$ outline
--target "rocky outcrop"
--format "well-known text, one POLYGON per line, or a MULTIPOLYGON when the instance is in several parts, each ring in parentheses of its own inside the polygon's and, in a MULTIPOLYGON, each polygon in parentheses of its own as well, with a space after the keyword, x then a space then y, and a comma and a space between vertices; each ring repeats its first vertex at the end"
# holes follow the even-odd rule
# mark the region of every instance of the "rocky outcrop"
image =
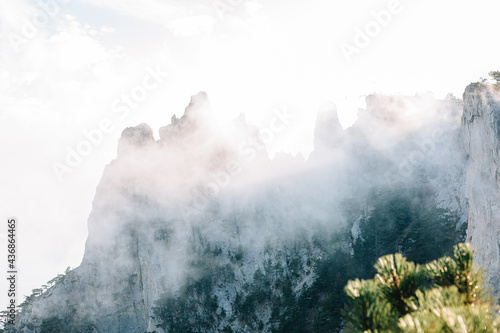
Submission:
POLYGON ((476 256, 478 263, 486 268, 491 286, 493 286, 498 296, 500 289, 500 158, 499 154, 500 146, 500 95, 498 91, 491 87, 479 84, 471 84, 466 89, 464 95, 464 110, 462 121, 465 148, 468 155, 466 178, 466 196, 468 200, 469 208, 467 238, 476 250, 476 256))
POLYGON ((172 117, 170 124, 160 129, 160 139, 155 141, 150 128, 144 124, 124 130, 118 146, 118 157, 107 166, 97 190, 88 224, 89 234, 82 263, 24 308, 18 327, 25 333, 36 333, 46 317, 69 318, 83 326, 74 332, 168 332, 166 318, 182 318, 174 320, 180 333, 184 320, 199 331, 269 332, 276 325, 277 317, 287 317, 289 313, 284 300, 297 300, 317 278, 317 263, 338 248, 347 258, 352 254, 353 244, 373 208, 365 198, 378 193, 397 193, 397 188, 405 188, 412 209, 438 207, 460 227, 468 220, 468 237, 477 250, 478 260, 490 270, 492 285, 499 287, 499 230, 498 152, 500 108, 494 91, 484 86, 469 86, 464 95, 462 126, 460 122, 461 104, 449 101, 437 101, 429 96, 393 97, 374 95, 367 97, 367 110, 360 110, 358 122, 351 128, 343 130, 338 120, 335 105, 330 105, 318 114, 315 138, 316 148, 307 162, 290 156, 279 156, 273 162, 269 159, 257 129, 247 124, 244 116, 239 117, 222 132, 212 120, 209 101, 205 93, 194 95, 182 118, 172 117), (346 237, 335 236, 341 228, 351 230, 346 237), (266 293, 255 293, 257 286, 266 293), (158 306, 163 320, 158 319, 158 306))
MULTIPOLYGON (((256 327, 248 327, 235 312, 235 306, 247 292, 243 287, 252 282, 256 271, 285 266, 293 258, 295 263, 292 287, 300 289, 312 281, 312 259, 320 256, 314 246, 305 249, 293 248, 297 238, 310 241, 323 218, 296 205, 303 193, 290 190, 287 181, 281 181, 283 172, 277 164, 271 164, 264 150, 259 147, 255 130, 240 118, 231 141, 211 123, 209 102, 205 93, 193 97, 182 118, 173 117, 171 124, 160 129, 160 140, 154 141, 150 127, 144 124, 125 129, 119 141, 117 158, 107 166, 97 190, 88 222, 89 234, 82 263, 25 309, 19 323, 23 333, 37 332, 46 318, 63 318, 78 325, 90 327, 88 332, 164 332, 158 324, 154 310, 156 302, 165 297, 179 297, 188 286, 195 284, 197 289, 193 292, 200 311, 205 311, 202 302, 209 303, 212 298, 217 300, 216 310, 220 319, 211 319, 217 332, 228 326, 239 332, 254 332, 256 327), (197 286, 208 278, 212 281, 209 285, 197 286), (202 293, 207 287, 211 294, 202 293)), ((257 313, 257 320, 268 324, 272 306, 268 304, 257 313)), ((287 168, 291 172, 304 162, 287 159, 287 168)), ((300 177, 300 172, 295 174, 295 185, 300 177)), ((291 274, 285 267, 280 274, 291 274)), ((194 312, 189 320, 197 320, 194 312)), ((332 218, 330 228, 336 227, 332 218)))

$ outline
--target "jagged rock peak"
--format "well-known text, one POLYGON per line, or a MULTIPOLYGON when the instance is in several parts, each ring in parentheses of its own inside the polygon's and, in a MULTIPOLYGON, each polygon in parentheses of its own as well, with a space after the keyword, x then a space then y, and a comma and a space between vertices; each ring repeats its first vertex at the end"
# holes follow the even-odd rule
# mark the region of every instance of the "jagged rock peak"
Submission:
POLYGON ((208 109, 209 107, 209 100, 208 95, 204 92, 203 91, 191 96, 190 104, 186 107, 185 111, 185 115, 187 115, 191 116, 208 109))
MULTIPOLYGON (((184 114, 181 118, 177 118, 175 114, 172 116, 170 124, 161 128, 160 129, 160 138, 164 139, 174 132, 180 132, 180 130, 195 127, 196 123, 207 116, 207 110, 209 110, 209 100, 207 95, 204 91, 192 96, 189 104, 185 109, 184 114)), ((119 151, 123 150, 127 146, 141 147, 154 142, 153 132, 149 125, 143 123, 137 126, 126 128, 122 133, 119 143, 119 151)))
POLYGON ((199 127, 199 123, 205 121, 204 119, 208 119, 210 115, 209 111, 210 109, 210 105, 208 95, 204 92, 200 92, 197 94, 192 96, 189 104, 185 109, 184 114, 181 118, 177 118, 176 115, 173 116, 169 125, 161 127, 159 131, 160 142, 164 143, 165 142, 176 141, 180 135, 185 135, 190 133, 199 127))
POLYGON ((496 123, 500 118, 500 108, 498 104, 500 102, 499 97, 499 92, 492 87, 482 84, 474 83, 467 86, 463 94, 464 110, 462 117, 462 125, 468 126, 469 124, 473 123, 475 118, 480 118, 485 116, 489 117, 488 120, 494 126, 490 128, 495 130, 499 134, 498 127, 500 123, 496 123), (491 111, 491 114, 487 114, 483 111, 491 111), (485 108, 492 108, 488 110, 485 108))
POLYGON ((118 143, 118 155, 120 156, 134 148, 142 148, 154 143, 155 141, 153 136, 153 132, 149 125, 143 123, 134 127, 128 127, 124 129, 118 143))
POLYGON ((134 127, 127 127, 122 133, 120 140, 131 144, 138 145, 144 145, 149 143, 154 142, 153 132, 149 125, 143 123, 134 127))

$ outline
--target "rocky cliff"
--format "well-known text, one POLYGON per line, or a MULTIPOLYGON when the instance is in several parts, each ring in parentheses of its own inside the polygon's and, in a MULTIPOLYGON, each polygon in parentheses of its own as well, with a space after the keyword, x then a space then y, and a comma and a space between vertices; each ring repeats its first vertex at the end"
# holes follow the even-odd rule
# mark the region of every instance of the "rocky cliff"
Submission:
MULTIPOLYGON (((478 250, 479 259, 494 274, 491 283, 499 288, 498 273, 497 197, 498 121, 500 109, 494 90, 481 86, 469 86, 465 93, 461 125, 462 104, 449 101, 438 101, 428 96, 400 97, 368 96, 366 110, 361 110, 356 125, 344 131, 339 124, 334 105, 318 114, 314 151, 308 160, 280 155, 270 161, 258 129, 247 124, 243 116, 221 130, 212 120, 208 97, 203 93, 194 96, 181 118, 173 117, 170 124, 160 129, 160 139, 155 142, 150 128, 144 124, 124 130, 119 143, 118 157, 107 166, 97 190, 88 224, 90 231, 82 264, 26 302, 16 330, 23 332, 59 332, 52 327, 78 332, 287 332, 290 324, 304 332, 333 331, 341 328, 342 289, 347 279, 370 273, 373 257, 399 250, 417 261, 437 257, 450 249, 452 244, 461 240, 461 230, 469 223, 468 238, 478 250)), ((285 127, 290 118, 284 115, 275 119, 285 127)))
MULTIPOLYGON (((151 129, 145 124, 124 130, 118 146, 118 158, 107 166, 97 190, 88 224, 89 234, 82 264, 31 304, 19 323, 24 332, 37 332, 47 318, 71 318, 74 331, 121 332, 145 332, 162 331, 154 311, 155 302, 170 297, 174 299, 188 292, 201 308, 192 310, 189 320, 212 320, 211 330, 220 332, 225 326, 250 332, 256 329, 245 321, 236 306, 244 307, 244 297, 250 292, 246 286, 253 281, 257 270, 265 272, 275 267, 287 275, 286 263, 295 259, 293 289, 305 286, 312 281, 312 259, 320 256, 314 248, 300 248, 296 243, 309 241, 325 217, 295 204, 310 201, 302 193, 289 190, 291 181, 283 177, 293 173, 295 178, 294 186, 300 186, 302 160, 288 159, 271 164, 255 129, 247 125, 243 119, 236 120, 231 133, 221 133, 211 122, 207 95, 201 93, 193 97, 180 120, 173 117, 170 125, 160 129, 160 140, 154 142, 151 129), (213 310, 204 309, 212 300, 216 304, 213 310)), ((272 312, 267 304, 254 315, 262 322, 268 323, 272 312)), ((332 227, 323 225, 323 229, 333 229, 336 222, 332 220, 332 227)), ((273 290, 277 296, 281 291, 280 287, 273 290)))
POLYGON ((495 89, 486 85, 472 84, 465 89, 464 96, 464 110, 462 118, 462 124, 464 135, 464 143, 467 154, 466 191, 469 207, 467 238, 476 250, 478 263, 486 268, 492 286, 498 296, 500 289, 500 169, 500 158, 499 154, 500 144, 500 93, 495 89))

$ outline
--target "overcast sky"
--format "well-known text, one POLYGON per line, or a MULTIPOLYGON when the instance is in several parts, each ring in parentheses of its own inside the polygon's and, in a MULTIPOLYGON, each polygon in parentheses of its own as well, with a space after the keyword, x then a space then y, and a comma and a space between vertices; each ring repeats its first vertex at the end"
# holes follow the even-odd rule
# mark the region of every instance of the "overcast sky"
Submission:
MULTIPOLYGON (((391 94, 432 93, 440 99, 450 92, 460 97, 466 85, 500 66, 500 48, 497 38, 499 5, 490 0, 463 1, 441 0, 400 1, 268 0, 245 1, 241 0, 65 0, 17 1, 0 0, 0 152, 3 157, 0 176, 0 217, 5 220, 13 215, 19 219, 19 290, 24 296, 68 267, 78 266, 82 258, 87 234, 86 220, 91 210, 91 203, 104 168, 116 155, 117 140, 125 127, 145 122, 157 133, 159 127, 168 124, 173 113, 180 117, 191 96, 201 90, 208 92, 215 116, 225 120, 244 112, 252 123, 262 127, 268 122, 273 108, 285 106, 298 115, 294 135, 276 140, 270 150, 309 154, 312 149, 312 130, 316 113, 326 101, 337 103, 342 124, 345 128, 353 123, 366 95, 376 92, 391 94), (79 149, 85 156, 67 157, 79 149)), ((0 230, 2 258, 6 258, 6 222, 0 230)), ((6 292, 0 291, 2 305, 6 302, 6 292)))

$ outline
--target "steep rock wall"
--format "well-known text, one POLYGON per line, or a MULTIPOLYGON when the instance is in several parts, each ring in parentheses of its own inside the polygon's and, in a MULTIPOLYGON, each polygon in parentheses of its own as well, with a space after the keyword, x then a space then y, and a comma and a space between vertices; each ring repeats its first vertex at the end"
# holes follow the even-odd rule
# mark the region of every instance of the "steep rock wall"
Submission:
POLYGON ((462 121, 465 148, 468 155, 466 178, 466 196, 468 200, 469 208, 467 238, 476 250, 477 263, 485 267, 489 275, 489 282, 498 295, 500 288, 500 160, 499 152, 500 146, 500 95, 494 88, 478 84, 472 84, 467 87, 464 93, 464 110, 462 121))
POLYGON ((327 238, 337 229, 350 226, 343 212, 345 199, 359 200, 352 214, 354 219, 369 216, 371 207, 362 201, 375 188, 392 188, 412 184, 425 189, 427 195, 411 204, 444 208, 463 223, 468 215, 465 197, 465 163, 457 104, 428 98, 369 96, 366 107, 353 127, 345 131, 340 126, 334 105, 318 115, 315 140, 316 149, 308 161, 280 156, 271 162, 258 138, 258 130, 248 125, 242 117, 235 120, 234 128, 221 132, 211 124, 207 96, 201 93, 193 97, 182 118, 172 117, 171 124, 160 129, 160 140, 154 141, 150 127, 144 124, 124 130, 118 146, 118 158, 107 166, 97 190, 89 220, 89 235, 82 264, 31 304, 22 315, 20 326, 25 333, 35 333, 45 317, 67 318, 73 316, 93 326, 88 332, 163 332, 153 310, 158 301, 167 294, 173 299, 182 294, 182 302, 195 304, 188 319, 192 323, 211 322, 211 329, 200 327, 199 331, 216 332, 226 329, 240 332, 271 331, 273 313, 284 314, 287 307, 279 304, 288 289, 296 299, 316 278, 314 262, 336 247, 348 255, 352 249, 348 238, 318 242, 318 238, 327 238), (267 298, 249 311, 246 299, 252 295, 252 284, 259 279, 270 286, 267 298), (197 287, 183 294, 184 287, 192 283, 197 287))

